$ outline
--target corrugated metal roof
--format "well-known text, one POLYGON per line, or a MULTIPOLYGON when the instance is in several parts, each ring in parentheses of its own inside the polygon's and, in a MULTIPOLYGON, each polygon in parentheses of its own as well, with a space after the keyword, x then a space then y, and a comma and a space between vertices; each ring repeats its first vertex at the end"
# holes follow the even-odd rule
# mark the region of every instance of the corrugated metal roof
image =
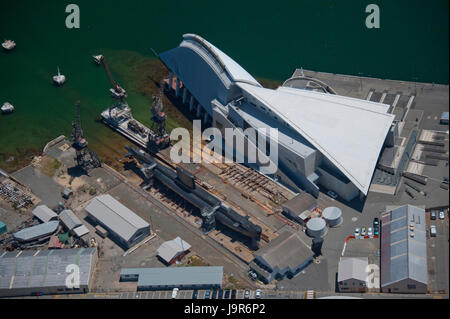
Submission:
POLYGON ((191 245, 179 237, 176 237, 175 239, 168 241, 164 242, 157 250, 158 254, 161 258, 167 262, 169 262, 178 254, 188 250, 191 248, 191 245))
POLYGON ((108 194, 95 197, 90 204, 85 208, 87 212, 98 220, 115 233, 127 241, 139 230, 150 226, 149 224, 125 206, 123 205, 108 194))
POLYGON ((17 240, 27 241, 48 235, 52 234, 56 231, 59 224, 59 221, 52 221, 44 223, 38 225, 23 229, 13 234, 14 238, 19 239, 17 240))
POLYGON ((417 207, 409 205, 404 205, 382 215, 381 220, 381 227, 382 231, 381 242, 381 287, 409 278, 428 285, 426 237, 426 226, 425 211, 417 207), (414 237, 409 236, 413 231, 414 237), (413 225, 413 230, 411 230, 411 225, 413 225))
POLYGON ((338 282, 350 279, 355 279, 366 282, 368 275, 368 257, 342 257, 339 262, 338 269, 338 282))
POLYGON ((179 267, 157 268, 123 268, 120 275, 138 275, 138 286, 177 286, 184 285, 182 286, 195 285, 222 285, 223 273, 223 267, 221 266, 200 267, 194 266, 188 267, 179 267))
POLYGON ((40 205, 35 208, 32 213, 36 217, 41 221, 44 222, 48 222, 53 219, 57 218, 58 215, 46 205, 40 205))
POLYGON ((77 227, 73 230, 75 234, 79 237, 83 237, 82 236, 89 233, 89 229, 84 225, 80 225, 82 226, 77 227))
POLYGON ((63 224, 70 230, 71 230, 81 225, 83 225, 80 219, 70 210, 66 210, 68 209, 64 210, 59 214, 59 216, 63 224))
POLYGON ((90 279, 91 273, 90 273, 93 254, 96 253, 96 248, 80 248, 78 249, 40 250, 33 250, 8 252, 7 254, 0 255, 0 289, 55 287, 66 286, 65 282, 67 277, 66 267, 70 264, 77 264, 80 268, 80 285, 87 285, 90 279))
POLYGON ((330 94, 325 94, 296 89, 275 90, 259 87, 245 83, 237 83, 243 90, 263 104, 282 120, 296 130, 325 156, 357 187, 365 194, 367 194, 375 167, 384 141, 394 119, 393 115, 382 112, 385 107, 369 107, 364 100, 349 100, 330 94))

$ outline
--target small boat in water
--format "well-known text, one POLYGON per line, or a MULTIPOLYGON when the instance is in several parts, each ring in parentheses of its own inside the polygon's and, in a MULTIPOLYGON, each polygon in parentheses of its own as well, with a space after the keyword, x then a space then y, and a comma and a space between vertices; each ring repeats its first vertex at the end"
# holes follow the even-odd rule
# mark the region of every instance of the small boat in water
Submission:
POLYGON ((65 76, 60 73, 60 70, 58 66, 58 75, 54 76, 53 75, 53 80, 56 85, 61 86, 63 85, 66 79, 65 76))
POLYGON ((95 62, 99 65, 100 65, 104 58, 104 56, 102 55, 94 55, 93 58, 95 62))
POLYGON ((121 100, 127 97, 127 93, 126 93, 125 89, 124 89, 119 85, 117 84, 114 86, 115 87, 110 89, 111 95, 112 97, 116 99, 121 100))
POLYGON ((14 49, 16 47, 16 43, 12 40, 6 40, 2 43, 2 47, 6 50, 9 51, 14 49))
POLYGON ((8 102, 5 102, 0 109, 1 109, 1 112, 5 114, 10 113, 12 113, 14 110, 14 106, 8 102))

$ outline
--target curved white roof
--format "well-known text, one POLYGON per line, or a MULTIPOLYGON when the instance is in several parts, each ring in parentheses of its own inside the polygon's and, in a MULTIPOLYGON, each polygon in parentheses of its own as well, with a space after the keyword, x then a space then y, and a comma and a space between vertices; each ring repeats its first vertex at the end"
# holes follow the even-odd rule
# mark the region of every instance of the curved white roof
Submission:
POLYGON ((341 96, 297 89, 284 89, 275 90, 258 87, 244 83, 237 83, 243 90, 258 100, 289 125, 296 130, 325 156, 360 190, 367 195, 373 173, 381 150, 388 132, 394 119, 393 115, 384 112, 385 106, 376 106, 363 100, 345 98, 341 96))
POLYGON ((254 77, 253 77, 243 68, 236 62, 231 58, 219 49, 201 37, 195 34, 184 34, 183 36, 184 40, 191 40, 196 42, 200 44, 204 48, 211 53, 221 66, 225 68, 232 78, 233 82, 245 82, 261 87, 261 86, 254 77))

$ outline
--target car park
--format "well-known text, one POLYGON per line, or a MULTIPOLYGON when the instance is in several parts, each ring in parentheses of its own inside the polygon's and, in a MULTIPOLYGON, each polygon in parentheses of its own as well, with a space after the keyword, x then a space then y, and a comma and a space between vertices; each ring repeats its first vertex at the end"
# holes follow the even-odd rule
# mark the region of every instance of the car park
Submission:
POLYGON ((355 228, 354 236, 357 237, 359 237, 360 233, 360 229, 359 228, 355 228))
POLYGON ((432 220, 436 220, 436 211, 434 210, 433 209, 430 213, 430 219, 432 220))
POLYGON ((249 299, 250 297, 250 290, 246 289, 244 293, 244 299, 249 299))
POLYGON ((379 236, 379 226, 377 225, 375 226, 374 227, 374 234, 375 236, 379 236))
POLYGON ((367 233, 367 234, 369 237, 373 237, 373 231, 372 227, 369 227, 367 233))
POLYGON ((217 297, 218 291, 216 290, 214 290, 212 294, 212 299, 217 299, 217 297))
POLYGON ((361 236, 365 236, 366 234, 366 227, 362 227, 361 232, 361 236))
POLYGON ((435 225, 431 225, 430 228, 430 236, 432 237, 436 237, 437 233, 437 230, 435 225))
POLYGON ((445 218, 445 216, 444 211, 440 211, 439 214, 439 219, 444 220, 445 218))
POLYGON ((210 299, 211 293, 211 291, 210 290, 206 290, 205 293, 204 299, 210 299))
POLYGON ((192 299, 197 299, 198 297, 198 290, 194 290, 192 295, 192 299))
POLYGON ((259 289, 258 288, 255 292, 255 298, 257 299, 261 299, 262 297, 262 291, 259 289))
POLYGON ((226 290, 224 295, 224 299, 229 299, 230 295, 230 290, 226 290))
POLYGON ((223 290, 219 290, 218 297, 217 299, 223 299, 224 290, 223 292, 223 290))
POLYGON ((179 288, 174 288, 172 292, 172 299, 176 299, 176 298, 178 294, 179 288))
POLYGON ((231 292, 231 299, 236 299, 237 295, 237 292, 234 288, 231 292))

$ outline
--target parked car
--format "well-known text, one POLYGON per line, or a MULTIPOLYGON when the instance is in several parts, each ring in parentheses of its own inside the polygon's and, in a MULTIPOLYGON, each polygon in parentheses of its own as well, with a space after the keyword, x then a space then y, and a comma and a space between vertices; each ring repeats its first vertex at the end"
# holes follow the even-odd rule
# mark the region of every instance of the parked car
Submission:
POLYGON ((330 190, 330 191, 327 192, 327 193, 331 198, 336 199, 338 196, 335 192, 330 190))
POLYGON ((225 292, 224 299, 229 299, 230 295, 230 290, 226 290, 225 292))
POLYGON ((198 290, 194 290, 192 295, 192 299, 197 299, 198 297, 198 290))
POLYGON ((355 237, 359 237, 360 233, 360 228, 355 228, 355 232, 354 233, 355 237))
POLYGON ((436 220, 436 211, 434 210, 433 209, 430 213, 430 219, 432 220, 436 220))
POLYGON ((250 270, 249 269, 248 273, 251 280, 255 281, 257 279, 257 275, 254 271, 250 270))
POLYGON ((374 228, 376 227, 374 226, 379 226, 379 219, 378 218, 374 218, 373 223, 374 228))
POLYGON ((218 297, 217 299, 223 299, 224 290, 223 292, 223 290, 219 290, 218 297))
POLYGON ((174 288, 172 292, 172 299, 176 299, 176 298, 178 294, 179 288, 174 288))
POLYGON ((439 219, 444 220, 445 218, 445 216, 444 211, 440 211, 439 214, 439 219))
POLYGON ((237 293, 237 292, 234 288, 231 292, 231 299, 236 299, 237 293))
POLYGON ((435 225, 431 225, 430 228, 430 236, 432 237, 436 237, 437 233, 437 230, 435 225))
POLYGON ((374 227, 374 235, 377 236, 379 235, 379 226, 377 225, 375 226, 374 227))
POLYGON ((249 299, 250 297, 250 290, 246 289, 244 293, 244 299, 249 299))
POLYGON ((262 295, 262 291, 259 289, 258 288, 255 292, 255 298, 257 299, 261 299, 262 295))
POLYGON ((366 227, 362 227, 361 232, 361 236, 365 236, 366 234, 366 227))
POLYGON ((369 237, 373 237, 373 231, 372 227, 369 227, 367 233, 367 234, 369 237))
POLYGON ((212 294, 212 298, 210 299, 217 299, 218 290, 217 292, 217 290, 214 290, 212 294))
POLYGON ((210 290, 206 290, 205 294, 204 299, 210 299, 211 294, 210 290))

